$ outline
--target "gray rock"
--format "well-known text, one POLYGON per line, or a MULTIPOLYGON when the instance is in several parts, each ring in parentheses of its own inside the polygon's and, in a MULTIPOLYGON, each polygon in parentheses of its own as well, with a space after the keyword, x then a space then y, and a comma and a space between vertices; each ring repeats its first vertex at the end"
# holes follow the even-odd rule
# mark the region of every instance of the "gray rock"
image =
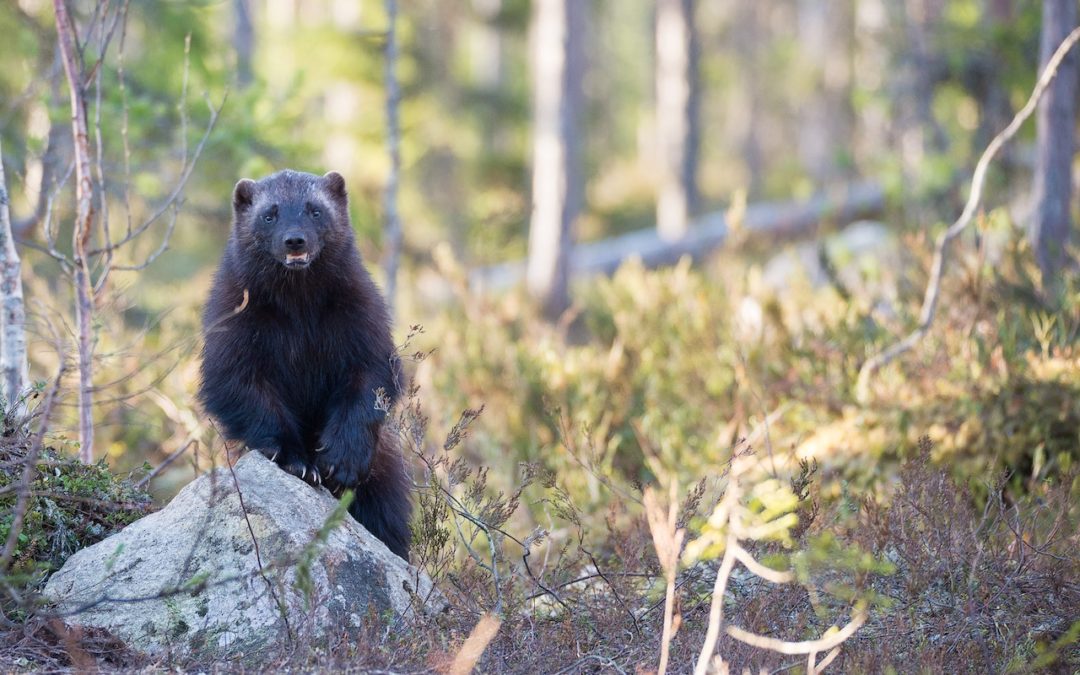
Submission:
POLYGON ((378 619, 406 623, 419 613, 432 614, 446 603, 427 576, 398 558, 338 506, 338 501, 323 489, 317 490, 285 472, 254 451, 235 463, 235 481, 227 466, 203 476, 186 486, 165 508, 134 523, 117 534, 72 556, 47 584, 45 594, 68 624, 107 628, 131 646, 148 653, 258 661, 262 653, 292 638, 338 635, 360 628, 364 622, 378 619), (336 525, 326 526, 335 511, 340 519, 336 525))
POLYGON ((897 319, 898 300, 911 254, 905 249, 896 233, 881 222, 859 220, 833 233, 812 240, 789 244, 763 263, 759 277, 750 277, 750 294, 742 299, 736 309, 732 325, 733 333, 740 342, 754 343, 767 338, 777 327, 774 321, 767 320, 764 302, 773 299, 782 299, 782 324, 791 329, 809 322, 816 325, 817 310, 807 313, 802 310, 806 299, 828 297, 818 293, 828 287, 849 298, 865 319, 880 324, 890 324, 897 319))
POLYGON ((820 288, 831 283, 830 277, 823 266, 819 249, 823 246, 824 252, 840 282, 854 295, 871 302, 884 300, 890 302, 895 298, 898 271, 903 268, 899 239, 885 224, 871 221, 858 221, 818 241, 800 243, 782 251, 768 260, 763 267, 762 279, 765 289, 781 294, 798 281, 807 281, 812 288, 820 288))

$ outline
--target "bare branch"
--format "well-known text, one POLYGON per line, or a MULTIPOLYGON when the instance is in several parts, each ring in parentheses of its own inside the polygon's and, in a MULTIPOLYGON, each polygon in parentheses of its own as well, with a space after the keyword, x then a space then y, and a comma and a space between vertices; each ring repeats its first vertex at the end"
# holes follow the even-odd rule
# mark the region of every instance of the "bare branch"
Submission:
POLYGON ((787 655, 815 653, 831 649, 839 645, 854 634, 866 621, 868 614, 864 611, 858 611, 849 623, 835 633, 817 640, 792 642, 755 634, 734 626, 728 626, 725 631, 733 638, 756 647, 768 649, 787 655))
POLYGON ((774 570, 765 566, 753 558, 753 556, 740 545, 736 545, 734 553, 737 560, 745 566, 754 574, 775 584, 781 584, 791 582, 795 580, 793 573, 774 570))
MULTIPOLYGON (((181 123, 184 129, 182 143, 183 147, 182 154, 183 161, 180 176, 171 193, 143 222, 118 241, 107 243, 104 247, 89 251, 90 255, 98 255, 103 253, 108 249, 117 249, 134 240, 147 231, 151 226, 177 203, 181 196, 221 112, 228 98, 228 92, 226 92, 220 104, 215 108, 208 98, 206 101, 210 114, 204 133, 190 157, 187 149, 186 132, 187 118, 186 114, 181 114, 181 123)), ((186 97, 186 79, 183 96, 186 97)))
MULTIPOLYGON (((113 21, 106 32, 105 26, 108 18, 109 6, 105 5, 100 18, 101 28, 101 35, 97 61, 93 68, 94 96, 94 168, 98 190, 99 202, 98 213, 102 234, 105 241, 110 240, 106 174, 104 170, 104 147, 101 120, 102 96, 102 76, 104 64, 109 45, 126 10, 126 2, 123 7, 114 12, 113 21)), ((104 260, 107 267, 111 254, 104 260)))
MULTIPOLYGON (((851 622, 837 633, 831 633, 818 640, 801 642, 791 642, 757 635, 734 626, 724 626, 723 603, 728 582, 736 562, 741 562, 753 574, 777 585, 796 581, 793 574, 768 568, 757 561, 740 543, 741 539, 759 539, 776 532, 761 526, 749 526, 743 521, 748 511, 740 505, 745 492, 739 477, 748 467, 747 456, 733 457, 729 466, 729 480, 720 502, 716 507, 709 523, 722 523, 724 554, 715 580, 705 640, 695 667, 695 675, 704 675, 712 670, 726 672, 722 658, 715 654, 721 628, 730 636, 754 646, 786 654, 808 654, 808 673, 818 673, 835 658, 837 652, 828 653, 821 664, 815 665, 817 653, 834 648, 853 634, 867 620, 866 610, 858 606, 851 622)), ((782 527, 783 519, 771 521, 782 527)))
POLYGON ((163 470, 169 466, 174 461, 186 452, 190 447, 198 445, 198 439, 190 439, 187 443, 169 455, 161 464, 156 467, 148 474, 135 484, 136 489, 142 489, 163 470))
MULTIPOLYGON (((66 272, 70 272, 72 266, 69 258, 56 248, 56 234, 53 224, 53 209, 56 198, 67 183, 74 171, 74 161, 68 167, 60 181, 59 180, 48 196, 46 210, 42 222, 43 233, 46 243, 41 249, 60 263, 66 272)), ((33 242, 23 241, 25 245, 33 246, 33 242)))
POLYGON ((808 656, 808 675, 823 672, 826 667, 839 655, 841 648, 839 645, 831 650, 821 662, 814 664, 817 652, 811 652, 808 656))
MULTIPOLYGON (((40 176, 36 186, 29 193, 36 198, 33 210, 23 218, 15 218, 12 222, 13 232, 17 238, 23 239, 40 223, 47 210, 51 188, 55 180, 61 158, 61 146, 65 139, 62 125, 50 122, 44 148, 39 160, 41 165, 40 176)), ((60 59, 56 57, 47 74, 42 80, 49 82, 51 105, 60 100, 58 76, 62 73, 60 59)))
POLYGON ((1016 114, 1008 126, 991 141, 976 164, 969 196, 961 215, 938 239, 932 264, 930 277, 925 294, 918 326, 908 336, 867 360, 860 371, 855 390, 857 400, 864 402, 869 398, 869 381, 877 371, 914 347, 928 332, 935 317, 942 279, 944 275, 948 245, 971 223, 980 205, 987 171, 991 162, 1006 142, 1010 140, 1035 110, 1040 99, 1054 78, 1062 61, 1080 38, 1080 27, 1070 33, 1056 50, 1044 69, 1027 102, 1016 114))
POLYGON ((726 592, 726 587, 735 563, 734 545, 737 541, 735 536, 732 532, 728 537, 728 545, 718 571, 712 595, 708 626, 705 639, 694 671, 695 675, 704 675, 708 672, 709 666, 716 649, 716 644, 719 638, 719 631, 723 621, 723 598, 726 592))
POLYGON ((111 269, 117 271, 141 271, 145 269, 159 258, 164 252, 168 250, 171 242, 171 238, 174 231, 179 211, 180 203, 174 202, 171 208, 171 214, 164 234, 162 240, 157 249, 147 256, 141 263, 129 265, 113 265, 111 269))

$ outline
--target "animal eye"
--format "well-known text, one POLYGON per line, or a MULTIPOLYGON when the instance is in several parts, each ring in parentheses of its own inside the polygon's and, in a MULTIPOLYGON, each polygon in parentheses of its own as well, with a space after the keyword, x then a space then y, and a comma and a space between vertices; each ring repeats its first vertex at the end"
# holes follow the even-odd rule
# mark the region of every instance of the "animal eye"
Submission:
POLYGON ((318 209, 313 209, 311 212, 311 217, 316 219, 321 217, 321 211, 318 209))
POLYGON ((273 223, 275 218, 273 214, 269 213, 263 216, 263 218, 264 222, 269 223, 273 223))

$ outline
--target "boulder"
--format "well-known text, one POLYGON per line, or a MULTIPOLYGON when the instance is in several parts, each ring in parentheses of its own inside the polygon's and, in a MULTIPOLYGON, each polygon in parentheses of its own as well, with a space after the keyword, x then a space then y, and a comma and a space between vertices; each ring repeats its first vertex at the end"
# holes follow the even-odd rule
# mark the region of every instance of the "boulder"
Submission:
POLYGON ((895 293, 896 276, 901 262, 900 242, 895 233, 882 223, 871 221, 858 221, 822 239, 800 243, 775 255, 765 263, 762 274, 764 287, 781 294, 802 277, 815 289, 831 284, 830 277, 823 266, 820 253, 822 247, 839 280, 851 291, 874 299, 878 296, 893 297, 895 293))
POLYGON ((255 662, 270 649, 302 636, 318 638, 356 632, 368 621, 408 622, 419 614, 439 612, 445 602, 426 575, 400 559, 345 512, 325 489, 316 489, 284 471, 258 453, 243 456, 232 469, 222 467, 191 482, 164 509, 140 519, 118 533, 73 555, 48 582, 44 593, 67 624, 108 629, 132 647, 151 654, 181 657, 238 659, 255 662))

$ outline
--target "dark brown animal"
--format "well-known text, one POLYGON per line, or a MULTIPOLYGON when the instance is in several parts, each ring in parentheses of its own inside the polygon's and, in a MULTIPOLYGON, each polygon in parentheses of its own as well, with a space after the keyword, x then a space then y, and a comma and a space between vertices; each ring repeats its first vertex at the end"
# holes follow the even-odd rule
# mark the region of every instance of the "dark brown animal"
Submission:
POLYGON ((204 341, 199 398, 225 437, 257 450, 286 470, 313 484, 325 484, 336 496, 351 488, 356 493, 349 512, 396 554, 408 560, 410 503, 408 475, 397 443, 384 427, 388 409, 400 394, 400 370, 384 299, 361 262, 350 223, 344 179, 335 171, 322 176, 282 170, 258 181, 239 180, 233 193, 233 229, 216 275, 203 317, 204 341))

